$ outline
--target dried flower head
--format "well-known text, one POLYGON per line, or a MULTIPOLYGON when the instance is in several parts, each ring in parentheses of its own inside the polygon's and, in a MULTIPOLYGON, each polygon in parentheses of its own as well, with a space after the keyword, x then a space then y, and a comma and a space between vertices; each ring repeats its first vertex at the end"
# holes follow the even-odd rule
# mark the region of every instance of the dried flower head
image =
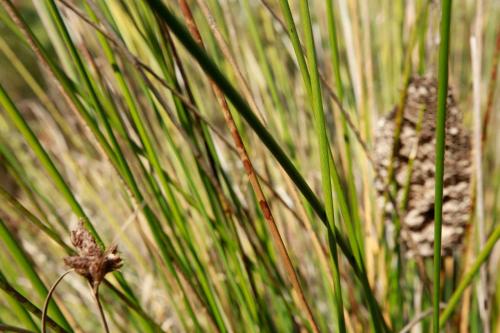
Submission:
POLYGON ((117 245, 113 245, 109 248, 103 251, 98 245, 94 238, 84 226, 82 222, 80 222, 75 230, 71 231, 71 241, 77 250, 78 255, 64 258, 64 261, 67 266, 74 269, 79 274, 87 278, 94 290, 97 290, 98 286, 103 280, 106 274, 112 272, 121 268, 123 264, 122 260, 117 251, 117 245))

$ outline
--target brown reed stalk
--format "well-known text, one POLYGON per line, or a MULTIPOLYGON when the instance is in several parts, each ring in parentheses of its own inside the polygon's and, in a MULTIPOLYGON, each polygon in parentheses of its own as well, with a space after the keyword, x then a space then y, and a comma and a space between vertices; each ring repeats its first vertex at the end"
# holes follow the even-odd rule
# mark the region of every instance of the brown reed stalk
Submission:
MULTIPOLYGON (((241 161, 244 167, 250 182, 258 201, 264 217, 268 224, 270 231, 283 263, 289 279, 299 299, 299 304, 303 309, 310 324, 314 332, 319 332, 319 328, 315 320, 310 307, 308 304, 287 250, 280 234, 272 213, 261 187, 260 183, 248 154, 230 111, 226 100, 223 93, 213 81, 210 81, 212 89, 220 105, 223 112, 226 124, 230 131, 241 161)), ((180 7, 186 21, 187 26, 194 39, 203 47, 203 42, 195 21, 189 6, 185 0, 179 0, 180 7)))

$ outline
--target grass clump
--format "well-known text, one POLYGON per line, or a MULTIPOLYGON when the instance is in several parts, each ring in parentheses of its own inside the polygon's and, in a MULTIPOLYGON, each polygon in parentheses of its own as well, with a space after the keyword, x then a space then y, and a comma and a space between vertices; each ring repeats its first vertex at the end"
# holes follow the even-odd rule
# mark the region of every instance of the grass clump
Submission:
POLYGON ((336 1, 198 0, 161 1, 85 0, 0 1, 0 116, 0 294, 0 330, 39 332, 46 329, 60 332, 83 331, 194 332, 408 332, 413 331, 485 332, 498 330, 500 304, 497 243, 500 177, 495 128, 499 126, 496 75, 500 50, 499 7, 495 1, 438 2, 418 0, 404 2, 343 0, 336 1), (47 289, 64 271, 63 260, 86 280, 70 274, 57 288, 47 289), (469 128, 475 126, 471 139, 449 140, 455 128, 469 128), (473 165, 446 157, 457 149, 475 158, 473 165), (436 76, 436 91, 420 92, 419 82, 436 76), (457 184, 465 183, 470 194, 457 199, 457 184), (431 238, 434 256, 421 246, 431 238), (432 182, 434 193, 419 186, 432 182), (448 217, 458 212, 463 215, 455 222, 448 217), (430 201, 433 209, 420 207, 430 201), (456 42, 472 38, 472 44, 456 42))

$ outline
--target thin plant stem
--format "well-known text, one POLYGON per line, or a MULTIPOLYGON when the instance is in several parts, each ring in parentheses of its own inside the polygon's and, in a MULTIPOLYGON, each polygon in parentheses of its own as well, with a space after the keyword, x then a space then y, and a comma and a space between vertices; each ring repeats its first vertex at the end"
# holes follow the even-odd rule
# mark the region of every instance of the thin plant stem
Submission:
MULTIPOLYGON (((306 47, 309 63, 309 70, 311 89, 311 101, 313 108, 314 120, 320 152, 321 173, 323 192, 328 224, 332 231, 335 227, 335 222, 330 167, 330 148, 326 128, 320 82, 318 73, 314 39, 309 9, 309 1, 303 0, 300 2, 301 12, 301 17, 305 25, 306 47)), ((333 272, 334 288, 336 303, 338 328, 340 332, 346 332, 343 301, 337 250, 337 243, 335 234, 329 232, 329 236, 332 237, 333 243, 331 256, 333 261, 333 272)), ((351 246, 356 244, 354 242, 351 246)))
POLYGON ((438 98, 437 103, 436 128, 435 183, 434 229, 434 260, 433 299, 433 333, 439 333, 440 328, 439 315, 440 293, 441 242, 442 220, 444 164, 445 146, 445 127, 448 87, 448 63, 450 39, 451 14, 452 0, 443 0, 442 5, 439 54, 438 75, 438 98))
POLYGON ((259 109, 248 84, 243 75, 235 59, 230 50, 229 46, 225 40, 215 21, 205 0, 196 0, 199 6, 208 22, 208 24, 224 56, 233 68, 234 72, 246 99, 248 100, 253 110, 258 114, 261 121, 265 120, 265 116, 260 109, 259 109))
MULTIPOLYGON (((475 197, 476 201, 475 206, 476 226, 478 241, 478 248, 483 248, 486 239, 485 230, 484 203, 484 194, 482 165, 481 132, 481 95, 480 82, 481 72, 480 68, 481 64, 480 36, 476 30, 476 35, 470 38, 471 52, 471 57, 473 72, 473 123, 474 127, 473 136, 473 149, 475 177, 475 189, 476 193, 475 197)), ((489 321, 489 301, 487 297, 487 266, 482 266, 480 273, 480 278, 477 285, 477 296, 479 311, 483 326, 484 333, 490 333, 489 321)))
MULTIPOLYGON (((225 121, 230 131, 239 154, 240 159, 243 164, 262 211, 263 215, 267 222, 279 254, 285 267, 289 279, 299 299, 300 306, 304 309, 309 322, 314 332, 320 332, 317 325, 298 278, 287 250, 283 241, 271 210, 256 174, 254 168, 238 130, 235 122, 230 112, 229 107, 223 93, 212 80, 211 85, 223 112, 225 121)), ((189 7, 185 0, 180 0, 180 6, 190 31, 193 37, 201 47, 204 47, 202 39, 189 7)))
POLYGON ((46 319, 48 307, 49 304, 53 293, 58 285, 63 279, 65 276, 74 271, 74 269, 70 269, 61 274, 60 276, 54 283, 49 290, 49 291, 44 302, 41 319, 42 333, 46 333, 46 319))
MULTIPOLYGON (((318 73, 323 87, 330 98, 334 101, 347 125, 361 147, 364 154, 375 174, 375 177, 384 184, 384 192, 387 193, 388 198, 394 209, 397 218, 399 215, 399 210, 397 206, 395 198, 389 190, 389 186, 387 184, 379 169, 376 165, 375 161, 370 152, 371 150, 362 137, 360 132, 343 104, 340 97, 336 94, 323 73, 318 68, 318 73)), ((282 20, 266 0, 260 0, 266 8, 282 28, 287 31, 295 52, 299 69, 303 78, 304 84, 309 97, 311 96, 311 89, 309 75, 306 62, 306 57, 304 54, 304 46, 302 45, 298 36, 297 29, 294 22, 292 13, 287 0, 280 0, 280 4, 285 20, 282 20)))
MULTIPOLYGON (((330 47, 332 48, 331 52, 331 59, 335 80, 337 95, 340 102, 344 104, 344 86, 341 74, 341 68, 339 52, 339 43, 333 5, 333 0, 328 0, 326 3, 330 47)), ((347 124, 346 117, 342 117, 342 130, 344 134, 344 145, 346 160, 346 168, 349 197, 349 202, 351 207, 358 207, 356 188, 354 181, 352 158, 351 135, 347 124)), ((359 221, 358 209, 352 209, 351 212, 354 223, 352 222, 348 224, 348 231, 356 236, 352 238, 356 241, 350 245, 354 248, 360 248, 361 258, 364 258, 364 250, 362 244, 363 241, 361 227, 359 221)), ((358 258, 359 262, 363 259, 358 258)))
MULTIPOLYGON (((188 100, 186 96, 181 93, 177 89, 167 82, 157 73, 153 69, 131 53, 126 47, 111 34, 107 32, 105 27, 103 27, 99 24, 94 22, 81 11, 72 4, 64 0, 57 0, 85 22, 86 23, 105 37, 109 41, 121 52, 125 54, 127 59, 135 65, 139 70, 143 70, 149 74, 163 86, 169 90, 175 97, 179 98, 186 107, 186 109, 193 113, 194 116, 198 118, 209 127, 212 132, 233 152, 237 153, 236 147, 232 144, 227 139, 217 126, 207 119, 207 117, 202 114, 199 109, 188 100)), ((278 200, 299 220, 298 214, 271 185, 269 180, 265 178, 262 174, 255 170, 256 174, 278 200)))
MULTIPOLYGON (((418 313, 416 317, 414 318, 406 325, 398 332, 400 333, 407 333, 411 331, 411 329, 424 319, 429 316, 433 314, 433 308, 430 308, 425 311, 418 313)), ((446 305, 443 303, 441 303, 440 306, 441 309, 445 308, 446 305)))
MULTIPOLYGON (((16 290, 6 279, 1 270, 0 273, 0 287, 3 291, 14 299, 20 304, 28 311, 37 317, 42 319, 42 311, 28 299, 16 290)), ((61 326, 50 317, 46 317, 46 321, 48 326, 55 332, 60 333, 65 333, 69 331, 61 326)))
MULTIPOLYGON (((23 246, 18 241, 6 225, 2 218, 0 216, 0 240, 10 254, 15 260, 17 265, 25 277, 29 280, 34 292, 40 297, 45 297, 48 291, 34 266, 30 257, 23 246)), ((65 328, 69 328, 70 326, 57 305, 53 306, 50 311, 54 311, 53 315, 65 328)))
POLYGON ((110 332, 103 308, 101 303, 98 290, 99 290, 99 286, 98 285, 95 289, 89 284, 93 297, 97 305, 100 316, 102 322, 106 333, 108 333, 110 332))
MULTIPOLYGON (((293 20, 293 16, 287 0, 280 0, 280 5, 284 14, 284 20, 279 17, 267 0, 260 0, 266 8, 277 22, 288 34, 293 46, 295 52, 297 56, 296 59, 305 84, 307 93, 311 95, 311 90, 309 77, 309 73, 307 67, 305 54, 303 54, 304 46, 302 45, 298 36, 297 29, 293 20)), ((355 137, 372 166, 376 164, 371 156, 369 147, 363 139, 353 120, 343 105, 342 100, 334 91, 323 73, 318 68, 318 74, 327 93, 337 106, 350 129, 353 133, 355 137)))
MULTIPOLYGON (((5 100, 3 105, 20 131, 24 134, 28 143, 39 158, 45 168, 67 200, 70 206, 79 217, 83 219, 86 226, 96 238, 99 244, 103 245, 94 228, 80 204, 74 196, 66 182, 38 140, 33 132, 29 127, 3 89, 0 86, 0 93, 5 100)), ((15 7, 10 0, 2 0, 0 1, 11 18, 25 36, 36 55, 41 60, 41 64, 55 77, 57 76, 53 69, 45 59, 41 46, 35 38, 28 26, 25 23, 15 7)), ((74 110, 75 114, 79 114, 70 96, 58 80, 54 80, 62 94, 74 110)))
POLYGON ((497 83, 498 71, 498 65, 500 57, 500 24, 498 24, 497 29, 495 41, 495 50, 493 56, 490 78, 488 86, 488 92, 486 104, 486 109, 484 113, 483 123, 482 128, 482 145, 483 147, 488 135, 488 126, 494 105, 495 93, 495 88, 497 83))
MULTIPOLYGON (((198 118, 209 127, 212 132, 233 152, 237 153, 236 147, 232 144, 227 139, 217 126, 207 119, 207 117, 202 114, 199 109, 188 100, 186 96, 181 93, 177 89, 167 82, 149 66, 134 55, 119 41, 100 24, 94 22, 81 11, 72 4, 64 0, 57 0, 85 22, 91 27, 97 31, 117 48, 120 52, 124 53, 126 58, 140 70, 143 70, 152 76, 157 81, 171 92, 177 98, 179 98, 186 107, 186 109, 193 113, 194 116, 198 118)), ((269 180, 265 178, 262 174, 255 170, 256 174, 272 193, 274 197, 278 199, 293 215, 299 219, 298 214, 271 185, 269 180)))
MULTIPOLYGON (((470 40, 471 50, 472 75, 473 91, 473 122, 474 126, 473 137, 473 142, 475 173, 476 205, 475 209, 476 217, 477 236, 479 241, 478 248, 482 248, 486 240, 484 209, 484 193, 482 165, 482 146, 481 135, 482 131, 481 126, 481 73, 483 46, 482 40, 483 14, 483 0, 476 0, 476 15, 474 25, 473 35, 470 40)), ((483 266, 480 272, 480 278, 477 287, 478 305, 484 333, 488 333, 491 331, 490 326, 490 315, 487 282, 488 284, 487 267, 483 266)))
POLYGON ((484 247, 478 254, 475 260, 469 267, 469 271, 466 272, 459 283, 457 287, 448 301, 446 306, 441 315, 439 321, 439 326, 441 329, 450 317, 453 311, 460 301, 461 297, 465 290, 475 277, 481 267, 488 258, 492 252, 495 245, 500 238, 500 224, 494 230, 491 235, 486 242, 484 247))
MULTIPOLYGON (((277 161, 295 184, 324 224, 329 228, 329 226, 324 206, 312 190, 291 160, 271 134, 267 130, 252 111, 248 105, 227 79, 220 71, 215 63, 209 58, 204 50, 199 47, 179 20, 161 1, 155 0, 147 0, 148 4, 169 27, 186 49, 196 60, 207 74, 213 79, 242 116, 252 128, 266 147, 274 156, 277 161)), ((370 306, 374 313, 378 317, 385 327, 387 326, 381 316, 380 310, 368 282, 364 269, 360 267, 353 254, 351 247, 336 225, 335 229, 330 231, 336 235, 336 241, 352 267, 355 274, 359 279, 367 296, 370 306)))

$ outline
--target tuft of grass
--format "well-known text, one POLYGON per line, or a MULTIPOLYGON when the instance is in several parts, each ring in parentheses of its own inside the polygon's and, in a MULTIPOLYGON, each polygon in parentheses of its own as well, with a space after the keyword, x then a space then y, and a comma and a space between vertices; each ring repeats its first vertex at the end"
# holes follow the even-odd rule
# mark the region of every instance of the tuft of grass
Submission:
MULTIPOLYGON (((48 285, 66 270, 62 258, 70 256, 78 263, 69 233, 81 219, 102 253, 104 244, 117 244, 124 264, 120 271, 106 275, 100 286, 98 299, 89 298, 87 280, 73 274, 58 286, 47 309, 47 330, 61 332, 103 330, 100 318, 105 318, 109 331, 158 332, 345 332, 454 331, 453 326, 465 327, 472 332, 494 331, 500 327, 500 301, 498 263, 500 177, 497 141, 497 79, 500 6, 494 0, 483 0, 483 15, 473 0, 458 3, 420 0, 402 2, 343 0, 134 1, 112 0, 0 0, 0 205, 0 330, 41 332, 48 285), (376 169, 373 124, 397 107, 393 156, 405 134, 402 125, 410 78, 415 74, 438 73, 438 116, 436 120, 435 241, 434 267, 431 259, 409 257, 401 237, 412 198, 410 190, 414 160, 409 159, 403 198, 396 197, 393 184, 400 181, 395 155, 388 171, 376 169), (482 170, 473 170, 485 180, 478 206, 481 222, 472 217, 462 242, 451 258, 441 258, 440 239, 443 198, 447 193, 443 173, 448 76, 465 123, 483 124, 475 134, 482 170), (386 205, 393 208, 393 221, 385 222, 385 209, 379 208, 374 182, 385 182, 386 205), (475 278, 488 269, 485 297, 491 306, 489 316, 485 316, 475 278), (471 230, 484 221, 484 247, 478 246, 471 230), (450 43, 452 38, 467 41, 472 33, 478 41, 472 60, 468 43, 450 43)), ((424 131, 424 107, 416 126, 417 134, 424 131)))

